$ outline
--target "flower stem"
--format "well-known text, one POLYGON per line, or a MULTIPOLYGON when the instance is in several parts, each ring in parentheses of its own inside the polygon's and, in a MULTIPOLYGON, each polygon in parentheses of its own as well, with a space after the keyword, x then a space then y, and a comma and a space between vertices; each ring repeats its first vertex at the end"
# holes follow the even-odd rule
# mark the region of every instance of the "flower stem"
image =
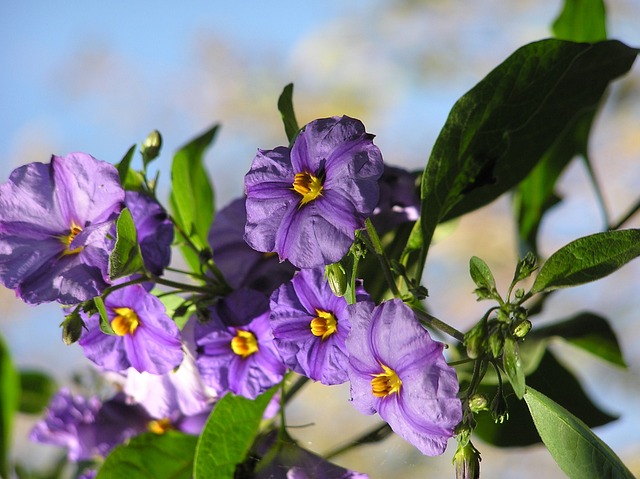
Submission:
POLYGON ((625 223, 640 210, 640 199, 639 199, 622 218, 617 222, 609 227, 610 230, 616 230, 621 228, 624 223, 625 223))
POLYGON ((390 426, 386 423, 382 423, 373 428, 345 445, 337 448, 324 455, 324 459, 330 459, 333 457, 348 451, 360 445, 371 443, 378 442, 384 439, 392 433, 390 426))
POLYGON ((401 296, 400 292, 394 279, 388 259, 385 254, 379 237, 370 219, 366 218, 366 229, 370 243, 371 244, 367 246, 371 246, 374 253, 378 259, 382 267, 383 273, 392 292, 395 297, 400 298, 401 296))
POLYGON ((303 386, 308 382, 309 378, 304 376, 300 376, 292 385, 286 392, 283 397, 282 402, 284 404, 288 403, 303 386))
POLYGON ((421 321, 445 333, 461 342, 464 342, 464 334, 458 330, 444 322, 424 311, 418 309, 414 309, 415 313, 421 321))

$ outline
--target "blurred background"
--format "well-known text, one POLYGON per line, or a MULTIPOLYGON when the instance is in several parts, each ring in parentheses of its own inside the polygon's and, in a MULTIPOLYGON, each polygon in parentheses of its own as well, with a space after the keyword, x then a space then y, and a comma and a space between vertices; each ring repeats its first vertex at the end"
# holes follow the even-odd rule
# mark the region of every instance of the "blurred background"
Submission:
MULTIPOLYGON (((81 151, 116 164, 132 144, 141 142, 152 129, 160 130, 164 137, 163 157, 154 165, 161 170, 160 190, 167 198, 171 156, 178 147, 216 122, 223 124, 217 140, 205 159, 220 208, 242 193, 242 179, 258 148, 270 149, 287 143, 275 102, 286 83, 295 83, 294 104, 300 125, 319 117, 345 114, 362 119, 388 163, 412 169, 424 168, 432 146, 454 102, 519 46, 550 36, 550 25, 561 9, 561 0, 483 1, 360 0, 217 2, 194 0, 176 7, 174 2, 82 1, 50 2, 42 1, 0 3, 0 181, 5 181, 15 167, 32 161, 49 162, 50 155, 81 151)), ((622 418, 595 431, 636 474, 640 474, 640 411, 637 400, 640 386, 640 264, 637 260, 603 281, 558 293, 535 325, 582 310, 596 311, 611 320, 629 367, 626 371, 598 361, 580 350, 559 343, 553 350, 582 381, 597 406, 622 418)), ((431 251, 424 279, 432 313, 464 331, 483 315, 486 305, 475 302, 467 265, 472 254, 483 258, 495 272, 499 287, 506 291, 517 259, 516 236, 506 197, 450 226, 431 251)), ((613 86, 606 105, 596 122, 590 147, 594 169, 602 185, 611 218, 621 217, 636 200, 640 189, 640 61, 631 72, 613 86)), ((62 385, 70 383, 72 375, 90 368, 77 345, 66 347, 60 339, 62 314, 56 305, 29 307, 16 300, 12 291, 1 288, 0 333, 8 343, 18 367, 44 369, 62 385)), ((345 441, 375 423, 375 418, 358 416, 347 402, 348 388, 309 387, 302 393, 288 417, 292 425, 307 426, 293 431, 308 448, 321 453, 333 448, 337 430, 345 441)), ((540 247, 546 256, 573 239, 601 230, 605 224, 583 164, 575 162, 560 180, 559 191, 566 198, 542 224, 540 247)), ((336 462, 371 475, 371 479, 453 477, 451 462, 455 444, 440 458, 426 458, 400 438, 395 437, 336 458, 336 462)), ((485 478, 565 477, 543 447, 503 450, 476 442, 483 456, 482 473, 485 478)), ((640 47, 640 0, 614 0, 608 4, 608 36, 640 47)), ((24 416, 18 423, 14 456, 36 467, 55 457, 57 450, 24 441, 35 419, 24 416)), ((638 215, 625 226, 640 227, 638 215)))

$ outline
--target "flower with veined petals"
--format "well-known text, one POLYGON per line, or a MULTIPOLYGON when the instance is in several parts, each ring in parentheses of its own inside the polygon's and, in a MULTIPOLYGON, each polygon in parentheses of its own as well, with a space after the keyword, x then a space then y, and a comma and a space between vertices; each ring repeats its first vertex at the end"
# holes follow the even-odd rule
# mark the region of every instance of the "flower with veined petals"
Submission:
POLYGON ((100 318, 97 313, 85 319, 86 330, 83 330, 79 343, 90 360, 108 370, 115 371, 123 371, 130 367, 153 374, 164 374, 179 365, 183 358, 182 345, 180 339, 180 333, 176 325, 167 315, 164 306, 157 297, 149 293, 140 285, 131 285, 111 292, 104 301, 110 324, 116 335, 105 334, 100 328, 100 318))
POLYGON ((197 353, 196 362, 204 381, 221 395, 228 391, 252 399, 282 380, 286 369, 274 345, 271 331, 267 298, 257 291, 240 289, 235 291, 220 301, 210 309, 212 319, 203 323, 197 322, 194 326, 194 339, 197 353))
POLYGON ((245 230, 245 240, 256 251, 278 253, 281 261, 287 259, 299 269, 334 263, 344 256, 354 241, 355 231, 364 227, 366 218, 371 215, 378 201, 378 180, 383 170, 382 155, 373 142, 373 135, 366 133, 363 124, 358 120, 344 116, 316 120, 308 124, 296 138, 292 148, 278 147, 273 150, 259 150, 245 178, 247 222, 245 230))
POLYGON ((381 235, 393 229, 404 222, 416 221, 420 215, 420 198, 415 175, 399 167, 385 165, 384 170, 379 182, 380 190, 380 199, 371 217, 372 222, 377 231, 381 235))
POLYGON ((99 295, 109 284, 108 272, 109 254, 114 244, 108 234, 122 206, 124 191, 119 183, 118 172, 114 166, 83 153, 72 153, 64 157, 53 156, 49 164, 32 163, 18 168, 11 173, 9 181, 0 185, 0 283, 11 289, 24 301, 31 304, 54 301, 64 304, 77 304, 99 295))
POLYGON ((351 332, 347 340, 347 350, 349 354, 349 377, 351 384, 351 396, 354 406, 364 414, 378 413, 391 427, 393 431, 415 446, 425 455, 437 455, 443 453, 455 427, 462 418, 461 402, 457 397, 459 387, 455 370, 447 364, 442 352, 443 345, 433 340, 417 319, 412 309, 397 298, 375 307, 373 303, 366 301, 349 306, 351 325, 351 332))
POLYGON ((342 384, 348 380, 347 369, 348 362, 345 343, 350 327, 347 309, 347 302, 344 297, 339 297, 334 294, 324 276, 324 267, 299 271, 290 282, 284 284, 272 294, 270 301, 272 326, 275 343, 286 365, 294 371, 328 385, 342 384))

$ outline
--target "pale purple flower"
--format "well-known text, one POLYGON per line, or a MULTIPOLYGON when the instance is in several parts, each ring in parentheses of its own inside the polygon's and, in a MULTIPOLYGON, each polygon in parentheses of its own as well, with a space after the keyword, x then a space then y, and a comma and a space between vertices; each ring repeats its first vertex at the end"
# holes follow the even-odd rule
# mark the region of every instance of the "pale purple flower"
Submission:
POLYGON ((223 274, 226 280, 233 289, 250 288, 268 294, 293 276, 295 269, 288 261, 280 262, 276 254, 259 252, 251 248, 244 239, 244 234, 246 219, 245 199, 241 198, 233 201, 224 208, 217 212, 208 236, 209 243, 212 248, 214 262, 223 274))
POLYGON ((132 191, 126 191, 125 204, 130 211, 136 228, 137 238, 146 269, 156 275, 161 275, 165 267, 169 265, 171 257, 171 247, 174 237, 174 228, 165 211, 159 203, 149 196, 143 193, 132 191))
POLYGON ((358 120, 344 116, 316 120, 308 124, 297 137, 291 149, 282 146, 272 150, 259 150, 245 178, 247 222, 245 230, 245 238, 248 244, 257 251, 278 253, 280 260, 288 259, 295 267, 306 268, 334 263, 344 256, 354 241, 355 231, 362 228, 378 202, 378 180, 383 170, 382 155, 373 142, 373 135, 366 133, 363 124, 358 120))
POLYGON ((415 221, 420 217, 420 202, 419 191, 416 185, 416 176, 403 168, 385 165, 383 173, 379 181, 380 193, 379 201, 371 217, 372 222, 377 231, 381 235, 393 229, 404 222, 415 221))
POLYGON ((150 418, 142 408, 125 404, 123 395, 117 395, 104 403, 95 396, 88 398, 78 395, 74 395, 65 387, 53 396, 47 408, 45 417, 34 426, 29 437, 31 441, 68 448, 68 459, 74 462, 92 459, 96 456, 106 456, 111 449, 127 439, 145 431, 150 418))
POLYGON ((71 153, 65 157, 53 156, 49 164, 32 163, 18 168, 11 173, 9 181, 0 185, 0 283, 16 291, 16 295, 24 301, 31 304, 54 301, 64 304, 76 304, 100 295, 109 283, 108 272, 108 258, 114 242, 107 235, 121 210, 124 194, 115 167, 83 153, 71 153))
POLYGON ((348 361, 345 343, 350 327, 346 298, 336 296, 332 291, 324 275, 324 268, 318 267, 299 271, 290 282, 284 284, 272 294, 270 301, 272 329, 276 346, 286 365, 294 371, 327 385, 341 384, 348 380, 347 367, 348 361))
POLYGON ((419 322, 411 308, 398 299, 393 299, 376 307, 370 302, 361 302, 350 306, 351 332, 347 340, 347 349, 349 353, 349 378, 351 382, 351 396, 354 406, 364 414, 378 413, 391 427, 393 431, 415 446, 425 455, 437 455, 443 453, 455 427, 462 418, 461 403, 457 396, 459 386, 455 370, 447 364, 442 352, 443 344, 434 341, 419 322))
POLYGON ((105 305, 110 324, 116 335, 108 335, 101 331, 99 314, 95 314, 88 318, 84 317, 86 326, 82 333, 79 343, 88 359, 106 369, 113 371, 123 371, 130 367, 154 374, 164 374, 179 365, 183 357, 180 333, 176 325, 168 315, 162 302, 139 285, 130 285, 112 292, 105 298, 105 305))
POLYGON ((253 290, 236 290, 220 301, 210 309, 211 319, 205 323, 197 322, 194 327, 194 337, 197 355, 196 360, 200 372, 205 382, 221 395, 228 391, 248 398, 253 399, 282 380, 286 369, 274 345, 270 324, 267 297, 253 290))

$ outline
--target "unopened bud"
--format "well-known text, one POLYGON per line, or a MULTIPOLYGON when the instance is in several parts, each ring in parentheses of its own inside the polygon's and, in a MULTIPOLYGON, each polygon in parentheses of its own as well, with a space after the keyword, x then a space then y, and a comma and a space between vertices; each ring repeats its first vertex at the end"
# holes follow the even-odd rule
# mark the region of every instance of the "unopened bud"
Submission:
POLYGON ((479 393, 477 393, 470 397, 468 402, 469 408, 473 413, 477 413, 481 411, 488 410, 489 402, 486 396, 479 393))
POLYGON ((341 297, 345 295, 347 288, 347 276, 344 268, 339 262, 325 266, 325 274, 328 282, 333 293, 337 296, 341 297))
POLYGON ((488 332, 486 319, 483 319, 465 334, 464 345, 466 346, 468 358, 476 359, 484 354, 486 347, 487 334, 488 332))
POLYGON ((479 451, 474 447, 470 440, 465 445, 459 444, 453 459, 456 475, 456 479, 478 479, 480 476, 480 463, 481 459, 479 451))
POLYGON ((143 157, 143 161, 145 165, 150 162, 158 156, 160 152, 162 145, 162 139, 161 135, 158 130, 153 130, 147 137, 144 141, 141 146, 141 152, 143 157))
POLYGON ((512 332, 513 336, 517 338, 522 338, 526 336, 531 329, 532 323, 527 319, 525 319, 513 325, 512 332))

